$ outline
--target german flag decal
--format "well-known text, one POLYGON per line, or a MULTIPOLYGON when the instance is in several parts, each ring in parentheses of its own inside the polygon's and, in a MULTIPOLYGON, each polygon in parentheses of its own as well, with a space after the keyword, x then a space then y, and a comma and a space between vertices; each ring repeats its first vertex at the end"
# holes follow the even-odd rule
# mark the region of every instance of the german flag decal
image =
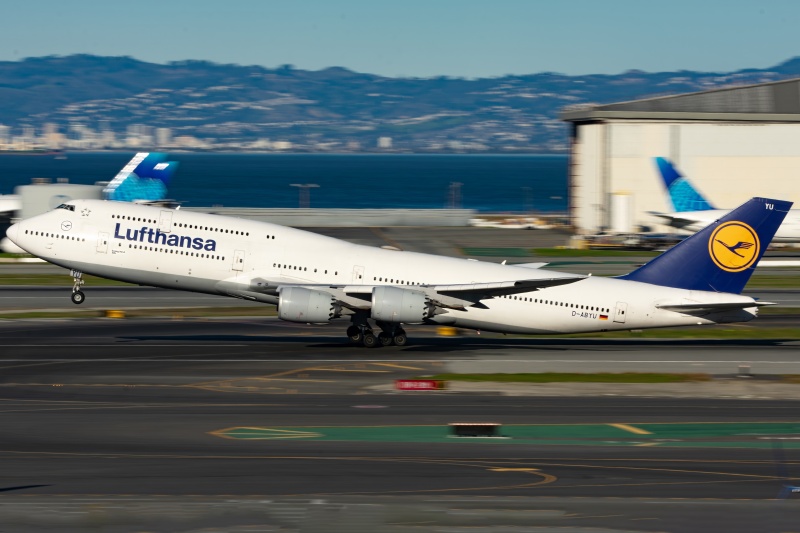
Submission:
POLYGON ((599 317, 600 320, 608 320, 608 315, 602 314, 600 314, 599 317))

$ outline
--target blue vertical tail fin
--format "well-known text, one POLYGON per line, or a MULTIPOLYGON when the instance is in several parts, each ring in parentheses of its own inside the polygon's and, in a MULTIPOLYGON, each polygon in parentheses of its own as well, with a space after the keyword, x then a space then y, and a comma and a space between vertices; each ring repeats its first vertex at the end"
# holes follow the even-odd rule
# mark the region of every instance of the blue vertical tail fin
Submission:
POLYGON ((167 187, 174 173, 177 169, 178 163, 174 161, 166 161, 166 154, 160 153, 137 153, 103 190, 106 199, 110 200, 131 202, 136 201, 142 201, 146 202, 166 199, 167 187))
POLYGON ((656 157, 655 161, 666 188, 670 202, 675 212, 680 212, 710 210, 715 209, 706 198, 694 188, 687 178, 680 174, 670 161, 665 158, 660 157, 656 157))
POLYGON ((741 293, 790 208, 793 202, 761 198, 754 198, 633 272, 620 278, 628 280, 683 289, 735 293, 741 293))

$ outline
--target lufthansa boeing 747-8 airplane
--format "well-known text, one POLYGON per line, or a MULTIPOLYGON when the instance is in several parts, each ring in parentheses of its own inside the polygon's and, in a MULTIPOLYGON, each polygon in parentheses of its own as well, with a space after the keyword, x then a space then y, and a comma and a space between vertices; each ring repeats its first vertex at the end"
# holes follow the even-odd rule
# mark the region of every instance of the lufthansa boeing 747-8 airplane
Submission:
POLYGON ((82 273, 139 284, 241 298, 277 305, 280 319, 303 323, 327 323, 340 318, 349 319, 348 338, 366 346, 407 344, 403 324, 435 324, 507 333, 538 334, 574 333, 739 322, 753 319, 761 302, 740 294, 792 203, 785 201, 755 198, 630 274, 616 278, 590 277, 548 271, 530 266, 514 266, 369 247, 273 224, 112 201, 72 200, 49 212, 12 225, 6 234, 15 244, 46 261, 73 270, 72 300, 77 304, 84 302, 82 273), (377 336, 373 331, 373 323, 381 330, 377 336))

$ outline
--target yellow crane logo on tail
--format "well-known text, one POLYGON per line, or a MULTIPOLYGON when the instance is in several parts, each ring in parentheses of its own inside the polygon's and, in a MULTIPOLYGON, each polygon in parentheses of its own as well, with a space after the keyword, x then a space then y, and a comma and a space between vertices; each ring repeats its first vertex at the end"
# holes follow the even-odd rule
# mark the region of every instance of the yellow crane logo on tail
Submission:
POLYGON ((760 244, 757 234, 749 225, 739 221, 732 221, 720 225, 711 235, 709 239, 709 253, 712 260, 720 269, 729 272, 740 272, 752 266, 759 256, 760 244))

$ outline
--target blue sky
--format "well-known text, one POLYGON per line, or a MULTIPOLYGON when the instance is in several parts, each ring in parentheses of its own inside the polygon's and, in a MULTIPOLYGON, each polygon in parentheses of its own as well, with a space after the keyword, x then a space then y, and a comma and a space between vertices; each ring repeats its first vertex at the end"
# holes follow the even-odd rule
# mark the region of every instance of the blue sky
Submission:
POLYGON ((97 0, 16 0, 3 3, 0 13, 0 60, 18 60, 26 57, 80 53, 129 56, 157 63, 188 59, 273 67, 287 63, 310 71, 332 66, 389 76, 451 76, 480 77, 553 71, 569 74, 617 73, 632 69, 655 71, 688 69, 724 72, 744 68, 765 68, 800 54, 800 2, 787 0, 664 0, 657 2, 645 0, 482 0, 331 0, 231 1, 139 0, 135 1, 97 0))

